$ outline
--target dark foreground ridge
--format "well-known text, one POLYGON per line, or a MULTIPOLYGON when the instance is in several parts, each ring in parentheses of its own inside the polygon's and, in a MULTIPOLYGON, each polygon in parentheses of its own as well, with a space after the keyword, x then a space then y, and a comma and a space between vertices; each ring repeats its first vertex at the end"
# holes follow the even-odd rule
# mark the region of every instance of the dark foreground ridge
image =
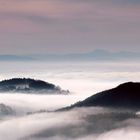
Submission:
POLYGON ((67 107, 59 110, 67 110, 76 107, 89 107, 94 106, 107 107, 124 108, 140 108, 140 83, 129 82, 120 85, 115 88, 98 93, 89 97, 83 101, 78 102, 73 105, 72 105, 69 107, 67 107))
POLYGON ((41 80, 37 80, 28 78, 14 78, 12 79, 11 79, 0 81, 0 92, 14 92, 29 93, 61 93, 65 94, 69 92, 69 91, 62 90, 60 87, 56 86, 55 85, 41 80))

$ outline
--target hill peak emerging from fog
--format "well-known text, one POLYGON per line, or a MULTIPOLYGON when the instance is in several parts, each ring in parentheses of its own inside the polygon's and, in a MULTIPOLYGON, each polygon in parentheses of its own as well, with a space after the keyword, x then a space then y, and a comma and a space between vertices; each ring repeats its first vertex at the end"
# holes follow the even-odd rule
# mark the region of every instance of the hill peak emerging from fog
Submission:
POLYGON ((108 107, 125 108, 140 108, 140 83, 129 82, 120 85, 112 89, 101 92, 91 96, 92 97, 89 97, 83 101, 79 102, 75 104, 70 107, 65 108, 66 110, 71 108, 78 107, 89 107, 93 106, 108 107))
POLYGON ((10 92, 14 92, 29 93, 68 93, 68 91, 62 90, 61 89, 61 88, 55 85, 41 80, 37 80, 29 78, 15 78, 11 79, 0 81, 0 92, 6 92, 6 93, 10 92))

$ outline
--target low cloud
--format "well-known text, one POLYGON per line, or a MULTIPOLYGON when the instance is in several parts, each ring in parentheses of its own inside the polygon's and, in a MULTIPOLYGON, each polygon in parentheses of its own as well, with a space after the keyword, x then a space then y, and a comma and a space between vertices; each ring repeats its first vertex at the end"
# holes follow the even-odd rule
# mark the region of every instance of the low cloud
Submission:
POLYGON ((0 129, 0 139, 9 140, 46 140, 44 139, 51 140, 92 140, 93 138, 96 140, 105 140, 107 139, 112 140, 116 140, 120 139, 129 140, 133 138, 136 140, 140 139, 139 135, 139 131, 138 131, 140 127, 139 119, 139 115, 134 112, 130 110, 119 110, 104 108, 93 107, 89 108, 76 108, 73 110, 65 112, 61 112, 43 113, 28 115, 18 117, 18 116, 12 119, 4 120, 1 122, 0 129))

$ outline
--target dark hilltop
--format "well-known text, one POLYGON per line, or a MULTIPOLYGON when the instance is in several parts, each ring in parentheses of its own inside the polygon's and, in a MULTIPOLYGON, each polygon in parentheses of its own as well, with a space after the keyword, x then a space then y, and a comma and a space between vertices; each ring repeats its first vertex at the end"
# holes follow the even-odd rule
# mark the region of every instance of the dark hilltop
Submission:
POLYGON ((140 108, 140 83, 130 82, 128 82, 120 85, 112 89, 101 92, 91 96, 92 97, 89 97, 83 101, 78 102, 73 105, 72 105, 69 107, 64 108, 61 110, 65 110, 70 109, 76 107, 93 107, 91 106, 100 107, 105 107, 122 108, 133 108, 137 109, 140 108))
POLYGON ((11 79, 0 81, 0 92, 4 92, 5 93, 10 92, 14 92, 19 93, 17 92, 24 93, 59 93, 66 94, 70 92, 66 90, 66 91, 61 89, 60 87, 55 85, 41 80, 37 80, 28 78, 14 78, 12 79, 11 79))

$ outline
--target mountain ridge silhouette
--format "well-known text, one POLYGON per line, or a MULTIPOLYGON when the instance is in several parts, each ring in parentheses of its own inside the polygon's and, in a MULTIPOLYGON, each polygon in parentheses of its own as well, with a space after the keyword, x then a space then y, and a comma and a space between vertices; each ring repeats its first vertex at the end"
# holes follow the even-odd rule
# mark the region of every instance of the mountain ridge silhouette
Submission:
POLYGON ((54 92, 59 93, 67 93, 70 91, 66 90, 68 91, 63 90, 58 86, 55 85, 51 83, 46 82, 41 80, 37 80, 29 78, 11 78, 13 79, 4 80, 0 81, 0 92, 17 92, 32 93, 37 93, 35 92, 42 93, 49 93, 47 92, 52 93, 54 92))
POLYGON ((122 108, 140 108, 140 83, 138 82, 129 82, 121 84, 120 85, 114 88, 100 92, 89 97, 82 101, 80 101, 68 107, 66 107, 59 110, 68 110, 77 107, 105 107, 122 108))

